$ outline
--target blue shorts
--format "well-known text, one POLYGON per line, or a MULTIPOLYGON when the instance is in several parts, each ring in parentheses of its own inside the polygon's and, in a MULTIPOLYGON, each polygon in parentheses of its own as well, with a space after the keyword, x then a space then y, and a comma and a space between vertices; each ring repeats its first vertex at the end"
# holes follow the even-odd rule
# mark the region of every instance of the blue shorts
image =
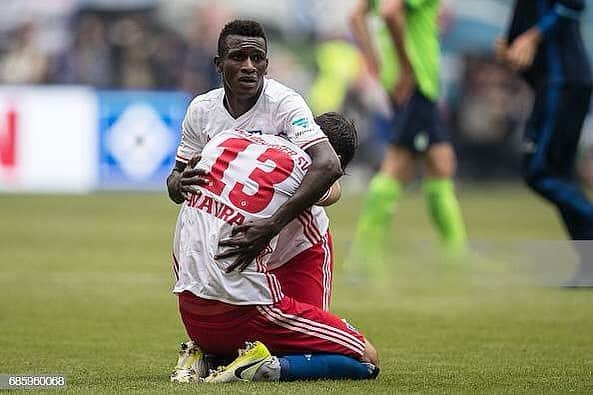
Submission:
POLYGON ((402 147, 414 153, 423 153, 433 144, 450 141, 448 134, 442 126, 437 105, 434 101, 430 100, 419 91, 415 90, 407 104, 401 107, 393 107, 394 115, 390 123, 391 135, 389 142, 396 146, 402 147))

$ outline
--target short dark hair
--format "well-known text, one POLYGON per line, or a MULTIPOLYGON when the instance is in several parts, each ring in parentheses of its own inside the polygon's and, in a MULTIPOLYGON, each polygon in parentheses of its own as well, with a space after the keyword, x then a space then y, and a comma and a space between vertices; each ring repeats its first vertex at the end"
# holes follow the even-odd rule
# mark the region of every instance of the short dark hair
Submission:
POLYGON ((321 128, 328 138, 330 143, 338 155, 340 155, 342 168, 345 169, 353 158, 358 145, 358 136, 356 128, 352 120, 336 112, 327 112, 315 117, 315 121, 321 128))
POLYGON ((250 37, 259 37, 263 38, 266 44, 266 50, 267 48, 267 38, 263 26, 258 22, 250 20, 234 20, 227 23, 221 31, 218 40, 218 56, 224 56, 228 49, 226 42, 226 38, 230 35, 236 35, 250 37))

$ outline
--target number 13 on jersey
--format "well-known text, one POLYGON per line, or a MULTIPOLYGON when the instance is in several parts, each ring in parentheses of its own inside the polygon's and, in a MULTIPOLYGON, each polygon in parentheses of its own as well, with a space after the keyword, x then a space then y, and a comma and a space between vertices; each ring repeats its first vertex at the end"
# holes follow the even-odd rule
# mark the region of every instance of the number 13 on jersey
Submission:
POLYGON ((287 153, 272 147, 268 147, 258 155, 259 150, 251 152, 248 148, 253 145, 259 147, 260 145, 243 138, 229 138, 217 145, 224 150, 215 160, 209 173, 210 184, 204 188, 219 196, 221 196, 227 185, 222 179, 233 180, 228 196, 230 202, 236 207, 253 214, 263 211, 271 202, 274 196, 276 186, 289 178, 295 167, 294 160, 287 153), (248 179, 255 188, 254 193, 248 193, 248 179), (273 165, 271 170, 261 168, 264 163, 273 165), (252 168, 255 163, 255 168, 247 175, 247 171, 252 168), (246 153, 239 159, 238 158, 241 153, 246 153))

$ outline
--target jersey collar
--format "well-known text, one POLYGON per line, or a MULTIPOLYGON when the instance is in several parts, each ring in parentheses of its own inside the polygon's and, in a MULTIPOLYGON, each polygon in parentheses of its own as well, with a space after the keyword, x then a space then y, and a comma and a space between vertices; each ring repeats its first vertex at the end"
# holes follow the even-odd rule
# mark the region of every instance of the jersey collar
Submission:
POLYGON ((224 104, 225 98, 225 92, 223 88, 222 93, 220 100, 220 105, 222 106, 224 113, 228 118, 234 122, 240 122, 246 118, 255 111, 255 110, 263 100, 268 83, 268 79, 264 77, 263 87, 258 98, 256 102, 248 111, 244 113, 240 116, 236 118, 232 116, 224 104))

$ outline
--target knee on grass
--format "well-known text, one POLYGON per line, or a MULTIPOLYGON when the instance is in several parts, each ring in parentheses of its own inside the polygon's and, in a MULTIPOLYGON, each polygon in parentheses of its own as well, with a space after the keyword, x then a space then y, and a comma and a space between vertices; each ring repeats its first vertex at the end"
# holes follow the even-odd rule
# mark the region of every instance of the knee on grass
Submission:
POLYGON ((378 354, 374 346, 366 339, 365 340, 365 348, 362 356, 361 359, 362 362, 367 362, 371 363, 377 367, 379 367, 378 354))

